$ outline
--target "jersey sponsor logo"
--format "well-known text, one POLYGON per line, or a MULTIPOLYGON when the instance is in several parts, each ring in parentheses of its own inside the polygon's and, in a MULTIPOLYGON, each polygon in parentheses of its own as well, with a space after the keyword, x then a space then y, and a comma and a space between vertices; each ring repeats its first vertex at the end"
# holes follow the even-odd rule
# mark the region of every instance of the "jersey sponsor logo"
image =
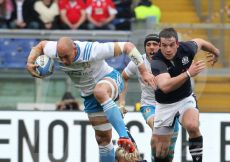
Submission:
POLYGON ((71 71, 69 72, 65 72, 69 75, 82 76, 90 76, 94 73, 91 71, 87 72, 89 71, 71 71))
POLYGON ((170 67, 167 67, 167 71, 170 71, 168 70, 172 69, 171 65, 170 67))
POLYGON ((150 112, 150 107, 147 107, 144 112, 144 114, 146 114, 150 112))
POLYGON ((184 56, 182 59, 182 64, 185 65, 189 63, 189 60, 187 56, 184 56))

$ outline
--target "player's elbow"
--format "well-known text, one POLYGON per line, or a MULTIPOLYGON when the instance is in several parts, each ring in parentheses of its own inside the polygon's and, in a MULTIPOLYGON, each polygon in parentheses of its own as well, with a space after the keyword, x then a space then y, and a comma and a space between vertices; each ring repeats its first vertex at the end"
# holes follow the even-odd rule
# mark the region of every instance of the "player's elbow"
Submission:
POLYGON ((164 86, 159 87, 159 88, 163 93, 167 94, 172 91, 172 88, 169 86, 166 85, 164 86))
POLYGON ((124 53, 129 54, 130 50, 131 52, 134 47, 135 49, 135 45, 131 42, 126 42, 124 46, 124 53))
POLYGON ((124 81, 124 82, 128 82, 129 78, 127 74, 125 74, 127 73, 123 71, 122 74, 121 74, 124 81))

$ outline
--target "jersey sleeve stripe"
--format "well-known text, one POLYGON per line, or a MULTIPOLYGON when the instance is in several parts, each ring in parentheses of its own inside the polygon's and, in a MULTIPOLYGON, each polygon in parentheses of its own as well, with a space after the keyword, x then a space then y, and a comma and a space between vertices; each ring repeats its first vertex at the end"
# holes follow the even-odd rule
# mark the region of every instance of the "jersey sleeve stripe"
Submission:
POLYGON ((88 42, 85 47, 84 51, 83 60, 86 60, 87 56, 87 51, 89 46, 89 42, 88 42))
POLYGON ((92 43, 88 46, 90 46, 88 52, 88 54, 87 57, 88 55, 87 60, 89 60, 90 56, 93 43, 92 43))
POLYGON ((90 52, 92 47, 92 42, 89 42, 88 44, 87 42, 84 53, 84 58, 83 59, 88 61, 90 56, 90 52))

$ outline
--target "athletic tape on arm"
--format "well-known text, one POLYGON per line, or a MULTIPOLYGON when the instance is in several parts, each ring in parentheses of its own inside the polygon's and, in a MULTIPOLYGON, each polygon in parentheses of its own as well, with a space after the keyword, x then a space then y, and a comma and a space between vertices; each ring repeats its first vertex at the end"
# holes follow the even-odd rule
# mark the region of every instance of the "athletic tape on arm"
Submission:
POLYGON ((134 47, 130 52, 129 55, 130 59, 138 66, 139 66, 143 63, 143 59, 142 56, 138 50, 134 47))
MULTIPOLYGON (((141 54, 140 53, 136 48, 135 46, 128 54, 128 55, 131 60, 132 61, 138 66, 142 64, 143 63, 143 59, 141 54)), ((124 47, 127 42, 118 42, 118 44, 120 48, 122 53, 124 53, 124 47)))

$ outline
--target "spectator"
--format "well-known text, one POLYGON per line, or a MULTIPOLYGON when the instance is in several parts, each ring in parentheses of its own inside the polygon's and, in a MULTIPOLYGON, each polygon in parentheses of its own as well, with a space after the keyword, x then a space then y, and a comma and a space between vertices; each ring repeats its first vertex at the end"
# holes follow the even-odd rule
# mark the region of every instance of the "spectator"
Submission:
POLYGON ((152 4, 151 1, 147 0, 142 0, 134 9, 135 18, 138 20, 144 20, 150 17, 155 17, 156 20, 155 20, 158 24, 160 21, 161 15, 161 11, 159 7, 155 5, 152 4))
POLYGON ((116 30, 130 30, 131 28, 131 21, 132 17, 133 17, 131 8, 132 2, 132 0, 113 0, 114 3, 116 7, 118 14, 117 12, 116 17, 113 21, 113 23, 116 27, 116 30))
POLYGON ((13 9, 12 1, 10 0, 0 0, 0 28, 8 28, 8 22, 10 18, 14 8, 13 9))
POLYGON ((40 21, 40 28, 45 29, 55 29, 57 28, 57 24, 59 17, 59 11, 58 4, 53 0, 42 0, 40 1, 36 1, 34 5, 34 9, 38 14, 40 21))
POLYGON ((115 27, 113 23, 112 25, 112 19, 113 21, 117 13, 117 11, 114 4, 112 0, 87 0, 87 5, 86 12, 88 20, 89 20, 88 29, 106 29, 115 30, 115 27))
POLYGON ((80 111, 79 101, 78 103, 77 99, 76 101, 71 92, 65 92, 65 93, 62 98, 61 103, 60 101, 57 105, 57 108, 55 109, 60 110, 73 110, 80 111))
POLYGON ((13 5, 15 9, 10 20, 10 28, 21 28, 38 29, 39 27, 39 22, 38 15, 35 11, 33 5, 34 7, 34 4, 35 0, 13 0, 13 5))
POLYGON ((86 19, 85 7, 86 7, 84 2, 82 1, 84 0, 60 0, 59 3, 60 12, 61 18, 63 24, 61 26, 62 29, 71 29, 73 30, 78 29, 85 29, 86 27, 85 23, 86 19))

